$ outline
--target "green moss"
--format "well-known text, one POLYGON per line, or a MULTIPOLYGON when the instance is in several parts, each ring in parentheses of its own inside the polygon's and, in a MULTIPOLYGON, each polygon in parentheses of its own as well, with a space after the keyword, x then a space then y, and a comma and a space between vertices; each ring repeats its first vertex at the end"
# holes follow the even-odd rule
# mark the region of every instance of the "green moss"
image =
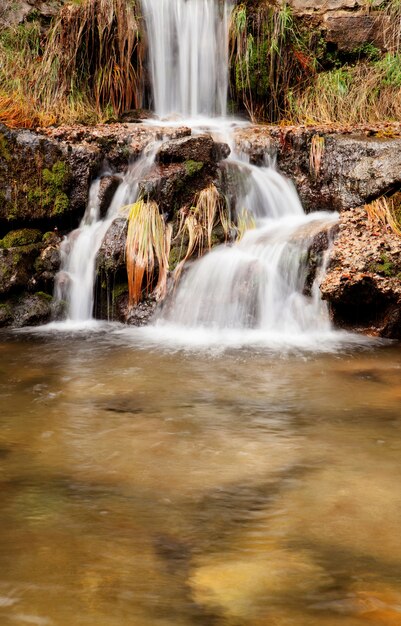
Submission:
POLYGON ((5 134, 0 133, 0 158, 3 159, 8 162, 11 158, 11 155, 9 150, 7 141, 4 135, 5 134))
POLYGON ((36 243, 42 239, 42 234, 40 230, 34 229, 20 229, 11 231, 0 241, 0 248, 11 248, 20 246, 24 246, 36 243))
POLYGON ((45 209, 51 209, 51 215, 55 216, 64 214, 69 209, 69 199, 65 192, 65 188, 69 178, 69 172, 68 167, 63 161, 57 161, 53 166, 51 170, 47 168, 43 169, 42 174, 42 183, 28 191, 27 197, 29 203, 33 204, 38 203, 45 209))
POLYGON ((52 239, 55 235, 56 234, 52 231, 45 232, 42 238, 42 240, 45 244, 46 243, 52 240, 52 239))
POLYGON ((113 303, 121 296, 127 293, 128 293, 128 283, 124 283, 116 285, 112 291, 112 301, 113 303))
POLYGON ((41 291, 39 291, 34 293, 34 295, 48 302, 52 301, 52 295, 46 293, 41 291))
POLYGON ((184 166, 186 170, 187 175, 189 176, 193 176, 197 173, 202 170, 204 164, 205 163, 192 160, 188 160, 184 162, 184 166))
POLYGON ((386 254, 382 253, 381 256, 381 263, 373 263, 370 268, 372 272, 380 274, 387 277, 393 277, 398 273, 393 263, 386 254))
POLYGON ((178 264, 185 256, 186 251, 185 250, 185 246, 181 245, 176 245, 178 246, 173 246, 170 251, 169 258, 169 270, 172 271, 175 269, 178 264))
POLYGON ((44 206, 53 204, 52 215, 59 215, 68 210, 69 200, 64 191, 64 188, 69 176, 68 167, 63 161, 57 161, 53 166, 51 171, 46 168, 43 171, 44 195, 44 206))
POLYGON ((59 193, 56 197, 54 203, 53 211, 52 214, 55 215, 60 215, 64 213, 68 210, 69 205, 69 201, 68 196, 64 193, 59 193))

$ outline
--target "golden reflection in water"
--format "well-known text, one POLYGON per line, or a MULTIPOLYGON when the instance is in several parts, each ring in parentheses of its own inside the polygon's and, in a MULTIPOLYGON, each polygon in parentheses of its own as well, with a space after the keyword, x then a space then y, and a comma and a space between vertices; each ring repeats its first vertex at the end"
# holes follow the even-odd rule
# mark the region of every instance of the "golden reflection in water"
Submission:
POLYGON ((1 526, 0 545, 0 624, 119 626, 210 626, 344 626, 401 624, 401 494, 400 490, 401 352, 397 347, 356 354, 308 357, 241 353, 212 356, 149 351, 114 343, 104 337, 30 339, 5 335, 0 347, 1 430, 0 435, 1 526))

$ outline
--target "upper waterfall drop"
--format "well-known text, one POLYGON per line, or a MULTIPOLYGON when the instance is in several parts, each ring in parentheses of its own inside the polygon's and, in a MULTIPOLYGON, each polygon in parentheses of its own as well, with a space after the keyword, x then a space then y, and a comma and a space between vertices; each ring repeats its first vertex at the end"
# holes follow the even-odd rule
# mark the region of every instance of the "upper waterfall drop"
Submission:
POLYGON ((176 115, 189 118, 200 116, 209 117, 224 117, 226 113, 228 82, 228 23, 232 8, 231 0, 184 0, 141 0, 148 37, 149 61, 155 113, 161 117, 176 115))

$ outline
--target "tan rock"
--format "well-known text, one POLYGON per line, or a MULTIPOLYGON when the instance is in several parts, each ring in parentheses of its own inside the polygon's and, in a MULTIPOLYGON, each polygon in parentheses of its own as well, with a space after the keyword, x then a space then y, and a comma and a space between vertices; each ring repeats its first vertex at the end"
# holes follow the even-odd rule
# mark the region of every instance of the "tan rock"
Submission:
POLYGON ((386 48, 384 34, 387 29, 389 17, 382 15, 378 15, 374 13, 368 14, 362 11, 356 12, 350 12, 343 11, 325 14, 323 24, 326 31, 325 37, 328 42, 336 44, 340 50, 349 51, 353 50, 360 45, 368 43, 372 43, 382 49, 386 48))
MULTIPOLYGON (((289 3, 295 11, 300 14, 304 14, 317 13, 322 14, 331 11, 336 11, 358 9, 366 9, 366 0, 290 0, 289 3)), ((381 0, 374 0, 371 6, 373 7, 378 6, 382 3, 381 0)))

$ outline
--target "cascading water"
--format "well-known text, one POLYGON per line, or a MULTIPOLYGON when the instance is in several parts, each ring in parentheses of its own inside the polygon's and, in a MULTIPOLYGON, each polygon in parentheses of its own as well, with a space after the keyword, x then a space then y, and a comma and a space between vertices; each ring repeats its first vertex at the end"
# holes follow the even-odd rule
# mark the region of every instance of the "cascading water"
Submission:
MULTIPOLYGON (((241 241, 231 246, 219 247, 192 264, 184 273, 180 283, 155 318, 158 329, 177 329, 183 335, 188 328, 193 339, 193 329, 217 330, 219 334, 234 330, 241 335, 257 331, 267 337, 305 337, 332 332, 328 312, 321 300, 317 280, 306 288, 307 276, 306 257, 314 235, 321 229, 329 230, 336 220, 336 214, 318 213, 305 216, 294 186, 271 167, 255 167, 235 153, 234 142, 225 114, 226 110, 228 74, 228 22, 232 6, 230 0, 141 0, 148 36, 150 73, 155 112, 161 117, 176 115, 192 119, 193 133, 200 127, 222 134, 233 150, 226 164, 239 173, 236 191, 236 207, 245 208, 255 217, 256 227, 246 233, 241 241)), ((88 207, 79 229, 70 235, 63 246, 63 261, 56 292, 58 299, 67 301, 69 320, 81 322, 92 317, 96 256, 104 236, 120 207, 136 200, 139 179, 154 161, 155 150, 129 169, 118 188, 105 218, 100 218, 98 202, 100 178, 92 184, 88 207)), ((158 334, 154 325, 150 332, 158 334)))
POLYGON ((240 172, 244 184, 237 184, 237 206, 246 208, 256 217, 256 227, 246 232, 242 240, 231 246, 220 246, 190 266, 173 296, 166 304, 158 319, 159 326, 171 325, 192 328, 207 328, 215 330, 245 330, 254 329, 287 337, 304 333, 323 334, 330 330, 330 321, 326 305, 322 302, 316 280, 305 296, 308 270, 306 262, 308 251, 316 234, 325 229, 330 230, 337 220, 337 215, 333 213, 313 213, 305 216, 294 186, 271 167, 258 168, 237 161, 234 165, 240 172))
POLYGON ((210 0, 141 0, 142 8, 147 28, 154 108, 157 115, 163 117, 174 115, 192 118, 198 116, 213 117, 226 115, 226 109, 228 82, 228 22, 231 10, 231 3, 226 1, 210 0))
POLYGON ((127 172, 121 176, 121 181, 114 194, 105 216, 100 215, 100 189, 102 177, 110 175, 109 171, 105 170, 102 175, 93 181, 90 188, 88 204, 79 228, 72 232, 63 242, 61 246, 61 268, 56 278, 55 293, 56 310, 58 302, 66 302, 66 313, 68 321, 80 323, 90 321, 93 315, 94 297, 94 288, 97 254, 104 238, 113 221, 119 214, 120 209, 136 200, 138 192, 138 181, 150 168, 154 161, 157 143, 148 148, 140 159, 129 166, 127 172))

